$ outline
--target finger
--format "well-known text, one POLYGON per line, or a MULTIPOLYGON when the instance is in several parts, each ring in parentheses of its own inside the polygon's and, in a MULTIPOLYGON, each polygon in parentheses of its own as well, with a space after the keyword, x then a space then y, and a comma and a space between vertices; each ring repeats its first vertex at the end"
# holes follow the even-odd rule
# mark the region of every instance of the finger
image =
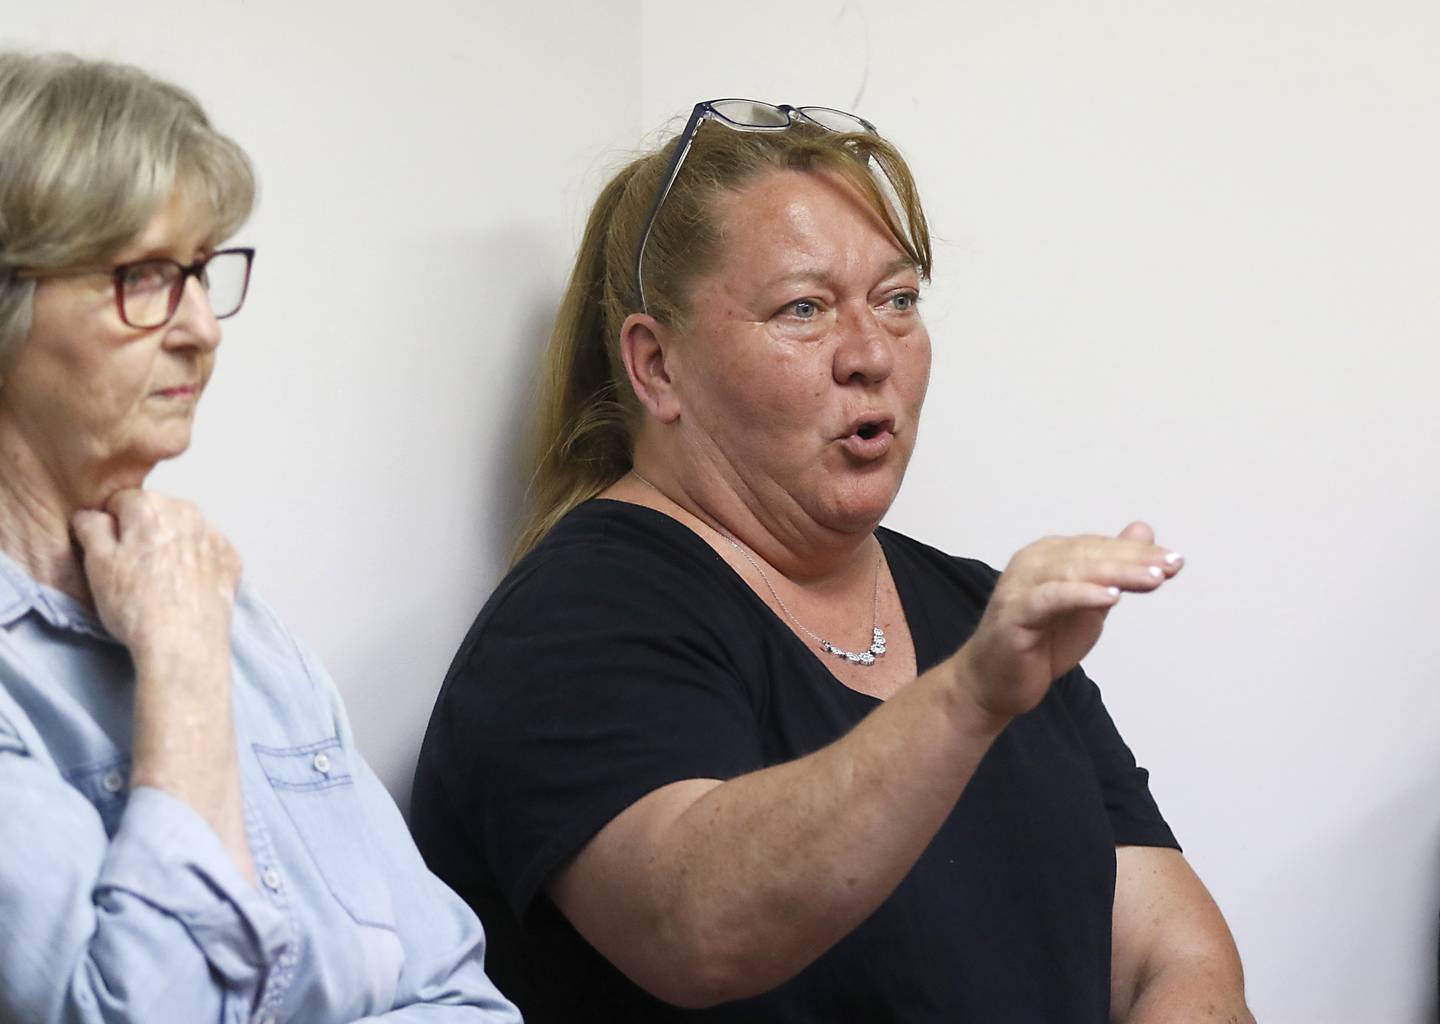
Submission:
POLYGON ((1146 524, 1134 523, 1125 531, 1135 534, 1134 538, 1092 535, 1048 538, 1019 551, 1006 568, 1006 574, 1016 581, 1031 586, 1054 580, 1094 582, 1123 586, 1127 589, 1145 589, 1145 573, 1161 581, 1174 576, 1184 566, 1182 555, 1140 537, 1151 532, 1146 524), (1118 568, 1125 565, 1137 567, 1139 573, 1125 573, 1118 568))
POLYGON ((115 492, 106 502, 106 510, 113 518, 121 535, 126 534, 149 514, 145 492, 137 488, 129 488, 115 492))
POLYGON ((1165 567, 1145 562, 1121 561, 1100 561, 1091 563, 1080 563, 1068 567, 1066 575, 1060 578, 1073 582, 1089 583, 1107 587, 1114 587, 1127 592, 1145 593, 1159 588, 1169 577, 1165 567))
MULTIPOLYGON (((1175 575, 1183 566, 1183 556, 1148 541, 1113 538, 1077 538, 1074 545, 1053 549, 1044 564, 1038 567, 1034 578, 1038 582, 1053 578, 1101 581, 1112 575, 1125 576, 1122 567, 1129 566, 1162 581, 1175 575)), ((1124 578, 1110 581, 1125 582, 1124 578)))
POLYGON ((1118 536, 1119 540, 1138 542, 1155 548, 1156 552, 1152 552, 1150 557, 1146 558, 1146 564, 1156 565, 1164 571, 1167 577, 1173 576, 1183 568, 1184 558, 1179 552, 1156 544, 1154 530, 1144 521, 1135 521, 1126 526, 1118 536), (1154 560, 1157 552, 1159 560, 1154 560))
POLYGON ((1153 529, 1143 521, 1134 521, 1127 525, 1118 536, 1122 540, 1138 541, 1148 544, 1154 544, 1155 536, 1153 529))
POLYGON ((1120 600, 1121 588, 1086 582, 1053 580, 1036 586, 1028 594, 1021 609, 1022 625, 1031 628, 1042 628, 1057 618, 1078 611, 1108 610, 1120 600))
POLYGON ((1015 578, 1032 587, 1054 581, 1092 583, 1104 586, 1116 586, 1128 591, 1147 591, 1155 589, 1178 571, 1179 563, 1166 563, 1163 549, 1148 544, 1142 549, 1123 542, 1113 540, 1106 544, 1092 546, 1078 545, 1068 551, 1060 552, 1015 578))
POLYGON ((71 523, 73 532, 83 551, 87 561, 93 558, 108 559, 113 552, 118 542, 118 524, 113 516, 105 512, 90 510, 81 510, 73 515, 71 523))

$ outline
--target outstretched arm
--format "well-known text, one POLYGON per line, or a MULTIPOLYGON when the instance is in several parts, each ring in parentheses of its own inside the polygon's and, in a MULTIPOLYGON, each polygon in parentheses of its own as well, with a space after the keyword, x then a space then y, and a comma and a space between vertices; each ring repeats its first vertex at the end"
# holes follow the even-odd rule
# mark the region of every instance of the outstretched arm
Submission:
POLYGON ((903 879, 943 823, 994 739, 1012 718, 1038 705, 1053 680, 1072 668, 1092 646, 1121 591, 1151 591, 1179 570, 1179 561, 1155 544, 1148 528, 1137 524, 1118 537, 1049 538, 1021 551, 1000 578, 975 635, 959 652, 876 709, 848 735, 811 755, 727 781, 690 779, 664 786, 637 801, 606 825, 554 878, 550 897, 590 943, 636 983, 660 998, 684 1006, 706 1006, 764 992, 793 976, 862 922, 903 879))

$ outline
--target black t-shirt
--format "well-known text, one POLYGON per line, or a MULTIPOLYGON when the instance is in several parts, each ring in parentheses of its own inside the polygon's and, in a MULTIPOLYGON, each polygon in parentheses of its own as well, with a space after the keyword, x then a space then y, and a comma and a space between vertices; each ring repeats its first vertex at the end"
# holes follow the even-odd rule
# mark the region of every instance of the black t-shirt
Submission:
MULTIPOLYGON (((431 867, 478 910, 489 934, 488 971, 533 1024, 600 1019, 647 1021, 930 1022, 1104 1024, 1108 1016, 1115 845, 1176 846, 1148 790, 1147 778, 1116 731, 1093 684, 1079 669, 1061 677, 1036 709, 1012 722, 988 752, 947 821, 895 892, 862 924, 790 981, 763 995, 701 1011, 679 1010, 645 994, 592 949, 550 903, 544 888, 558 868, 619 812, 658 787, 686 778, 728 778, 807 755, 842 736, 880 702, 843 685, 721 558, 688 528, 652 509, 596 499, 571 512, 504 580, 479 615, 450 669, 427 731, 414 786, 411 827, 431 867)), ((993 570, 882 529, 878 534, 900 596, 922 673, 952 653, 974 630, 997 576, 993 570)))

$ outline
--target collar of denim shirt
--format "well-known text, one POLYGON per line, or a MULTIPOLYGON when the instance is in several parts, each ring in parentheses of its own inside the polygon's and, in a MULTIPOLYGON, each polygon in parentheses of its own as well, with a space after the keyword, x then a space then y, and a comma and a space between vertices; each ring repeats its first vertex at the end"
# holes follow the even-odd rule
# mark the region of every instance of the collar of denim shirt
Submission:
POLYGON ((75 599, 55 589, 41 585, 31 577, 8 555, 0 550, 0 627, 8 627, 30 613, 37 614, 52 627, 114 643, 118 643, 104 628, 93 614, 75 599))

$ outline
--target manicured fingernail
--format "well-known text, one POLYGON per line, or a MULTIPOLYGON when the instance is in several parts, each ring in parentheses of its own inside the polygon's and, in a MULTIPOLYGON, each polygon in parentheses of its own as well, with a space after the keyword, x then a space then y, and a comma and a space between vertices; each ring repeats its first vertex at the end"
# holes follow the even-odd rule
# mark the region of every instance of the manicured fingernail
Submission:
POLYGON ((1154 578, 1158 579, 1163 578, 1164 572, 1160 567, 1150 566, 1148 569, 1149 574, 1154 578))
POLYGON ((1107 592, 1110 596, 1119 598, 1120 594, 1120 588, 1113 586, 1107 588, 1107 592))
POLYGON ((1167 564, 1173 566, 1183 561, 1184 556, 1180 553, 1175 551, 1171 551, 1165 555, 1164 560, 1167 564))

